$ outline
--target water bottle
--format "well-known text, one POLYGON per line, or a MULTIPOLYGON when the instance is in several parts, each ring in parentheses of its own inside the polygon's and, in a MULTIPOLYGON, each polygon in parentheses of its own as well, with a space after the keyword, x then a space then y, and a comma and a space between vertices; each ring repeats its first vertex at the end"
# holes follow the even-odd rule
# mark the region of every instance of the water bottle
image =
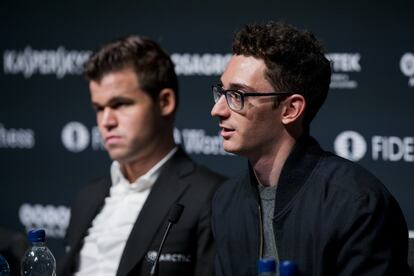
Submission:
POLYGON ((259 259, 257 263, 258 269, 258 275, 261 276, 276 276, 276 260, 272 258, 262 258, 264 259, 259 259))
POLYGON ((297 264, 293 261, 286 260, 281 262, 280 261, 279 270, 279 276, 293 276, 298 275, 298 271, 297 264))
POLYGON ((47 247, 45 243, 45 231, 42 229, 38 229, 29 231, 28 238, 32 245, 26 252, 23 257, 21 263, 21 276, 56 276, 56 261, 52 253, 47 247))
POLYGON ((5 258, 0 254, 0 276, 10 276, 10 270, 9 265, 5 258))

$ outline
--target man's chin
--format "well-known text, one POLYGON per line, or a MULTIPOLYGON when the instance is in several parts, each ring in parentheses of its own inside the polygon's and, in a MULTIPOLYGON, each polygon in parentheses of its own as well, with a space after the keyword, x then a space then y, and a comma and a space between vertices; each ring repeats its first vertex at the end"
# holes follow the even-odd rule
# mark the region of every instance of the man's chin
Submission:
POLYGON ((110 158, 115 161, 122 162, 120 163, 125 162, 126 159, 128 159, 126 155, 124 155, 126 154, 119 151, 116 151, 112 149, 112 150, 109 151, 107 150, 108 153, 110 158))
POLYGON ((245 145, 231 143, 228 141, 224 141, 223 144, 223 148, 226 152, 240 156, 247 157, 247 159, 250 155, 251 151, 248 150, 245 145))
POLYGON ((223 149, 227 152, 233 154, 239 154, 240 150, 240 149, 237 148, 234 144, 230 143, 226 143, 226 141, 224 141, 223 145, 223 149))

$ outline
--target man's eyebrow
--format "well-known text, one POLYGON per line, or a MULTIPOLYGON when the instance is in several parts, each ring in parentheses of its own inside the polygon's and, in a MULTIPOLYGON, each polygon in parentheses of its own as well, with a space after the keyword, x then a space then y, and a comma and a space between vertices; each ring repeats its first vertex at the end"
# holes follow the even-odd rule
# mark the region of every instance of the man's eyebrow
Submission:
POLYGON ((95 111, 99 110, 102 106, 99 104, 94 102, 93 101, 91 105, 92 107, 95 111))
POLYGON ((114 97, 110 99, 107 103, 109 105, 111 105, 121 103, 130 103, 134 102, 134 100, 128 97, 116 96, 118 97, 114 97))
POLYGON ((132 103, 135 101, 132 99, 127 97, 117 96, 118 97, 111 98, 109 101, 102 105, 98 103, 94 102, 92 102, 92 105, 94 108, 98 108, 104 106, 112 106, 120 103, 124 103, 129 104, 127 103, 132 103))
POLYGON ((250 86, 238 83, 230 83, 228 89, 239 90, 247 92, 249 91, 253 91, 254 89, 251 87, 250 86))

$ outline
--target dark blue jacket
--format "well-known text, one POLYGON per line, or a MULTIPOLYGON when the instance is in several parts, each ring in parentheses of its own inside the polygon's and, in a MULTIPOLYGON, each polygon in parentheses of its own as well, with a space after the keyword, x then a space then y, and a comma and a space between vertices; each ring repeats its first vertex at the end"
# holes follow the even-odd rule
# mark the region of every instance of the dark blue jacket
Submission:
MULTIPOLYGON (((276 196, 273 225, 278 255, 281 260, 294 260, 298 265, 301 275, 329 276, 336 275, 406 275, 410 272, 407 264, 408 234, 406 222, 397 202, 379 180, 359 165, 322 150, 313 138, 303 137, 297 143, 282 169, 276 196)), ((217 190, 213 200, 212 222, 216 245, 215 276, 227 275, 256 275, 256 261, 261 257, 262 239, 260 202, 257 190, 257 181, 250 167, 247 172, 239 177, 228 181, 217 190)))

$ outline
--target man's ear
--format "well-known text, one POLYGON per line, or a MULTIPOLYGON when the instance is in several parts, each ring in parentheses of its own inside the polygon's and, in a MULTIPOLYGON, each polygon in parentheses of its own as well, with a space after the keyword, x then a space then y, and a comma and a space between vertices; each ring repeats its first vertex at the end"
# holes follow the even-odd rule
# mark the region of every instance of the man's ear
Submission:
POLYGON ((306 102, 303 96, 299 94, 294 94, 285 99, 283 106, 282 115, 281 113, 282 118, 281 120, 283 124, 287 125, 300 120, 303 116, 305 110, 306 104, 306 102))
POLYGON ((158 101, 161 113, 164 116, 168 116, 175 112, 176 104, 176 98, 175 94, 173 90, 169 88, 165 88, 160 91, 158 98, 158 101))

